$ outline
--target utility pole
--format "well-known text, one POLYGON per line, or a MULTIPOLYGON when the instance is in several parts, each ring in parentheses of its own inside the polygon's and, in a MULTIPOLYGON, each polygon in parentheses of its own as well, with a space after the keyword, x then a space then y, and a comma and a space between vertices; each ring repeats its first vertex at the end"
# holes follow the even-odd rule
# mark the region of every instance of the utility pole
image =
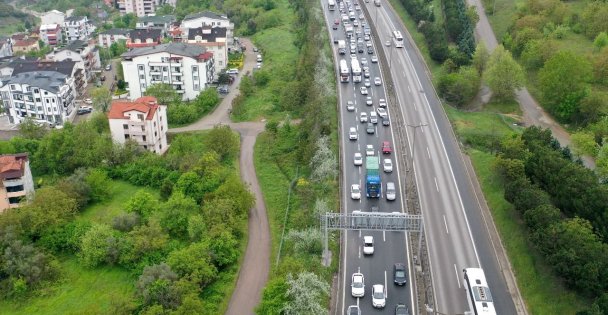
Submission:
POLYGON ((410 171, 413 170, 414 164, 414 158, 416 143, 416 133, 417 129, 423 127, 428 126, 428 124, 426 123, 420 123, 416 125, 408 124, 406 124, 406 126, 414 128, 413 139, 412 148, 411 152, 412 150, 411 158, 410 156, 411 166, 408 162, 408 169, 406 170, 410 171))

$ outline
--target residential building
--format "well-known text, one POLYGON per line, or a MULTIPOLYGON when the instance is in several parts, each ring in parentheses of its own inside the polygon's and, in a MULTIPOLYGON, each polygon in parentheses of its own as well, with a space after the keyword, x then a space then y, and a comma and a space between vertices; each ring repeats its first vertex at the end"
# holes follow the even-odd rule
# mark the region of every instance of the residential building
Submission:
POLYGON ((44 24, 40 26, 39 31, 40 39, 46 44, 51 46, 55 46, 63 43, 63 36, 61 26, 58 24, 44 24))
POLYGON ((117 5, 119 10, 121 14, 132 13, 139 17, 150 15, 154 14, 158 8, 165 4, 175 6, 176 0, 116 0, 117 5))
POLYGON ((71 121, 76 111, 74 110, 75 102, 74 103, 75 95, 74 78, 56 71, 33 71, 14 75, 7 79, 0 80, 0 96, 4 104, 5 111, 8 115, 10 123, 17 124, 21 123, 26 117, 30 117, 34 119, 46 121, 51 124, 58 125, 62 125, 67 121, 71 121))
POLYGON ((47 59, 55 61, 71 60, 77 62, 77 67, 84 69, 86 81, 92 78, 94 72, 102 68, 98 49, 93 42, 86 42, 79 40, 75 40, 66 46, 65 48, 51 53, 46 56, 47 59))
POLYGON ((139 17, 136 23, 136 29, 145 29, 154 28, 161 29, 164 35, 165 34, 170 31, 172 24, 176 21, 176 17, 172 15, 157 16, 155 15, 148 15, 139 17))
POLYGON ((226 68, 228 60, 228 49, 226 33, 227 35, 227 29, 223 27, 211 27, 205 26, 198 28, 192 28, 188 30, 188 37, 186 42, 189 43, 199 45, 205 47, 208 51, 213 53, 215 64, 215 73, 217 74, 226 68))
POLYGON ((0 188, 0 214, 7 209, 19 207, 21 201, 31 199, 35 193, 33 180, 29 164, 28 153, 18 153, 20 154, 0 155, 0 179, 2 180, 2 184, 0 188))
POLYGON ((141 29, 131 30, 129 33, 129 37, 127 40, 126 44, 128 48, 135 48, 148 47, 155 46, 161 44, 162 36, 162 30, 149 28, 150 29, 141 29))
POLYGON ((40 16, 42 25, 49 24, 54 24, 63 25, 66 18, 66 14, 60 11, 56 10, 52 10, 44 13, 40 16))
POLYGON ((131 100, 141 97, 149 86, 158 83, 168 83, 181 95, 183 100, 192 100, 213 81, 215 71, 213 54, 204 47, 192 44, 182 43, 169 43, 156 46, 134 49, 122 55, 122 63, 125 80, 128 84, 131 100))
POLYGON ((163 154, 168 148, 166 134, 168 129, 166 105, 158 105, 156 98, 150 96, 146 96, 137 99, 133 102, 125 101, 113 101, 108 115, 111 134, 114 141, 123 144, 128 140, 133 140, 144 149, 159 154, 163 154))
POLYGON ((13 56, 12 40, 10 37, 0 36, 0 58, 10 57, 13 56))
POLYGON ((98 35, 98 45, 105 48, 109 48, 112 44, 122 40, 126 42, 129 36, 130 30, 126 29, 113 28, 106 31, 100 32, 98 35))
POLYGON ((70 43, 76 40, 80 40, 84 41, 88 40, 90 36, 94 30, 94 26, 91 24, 86 16, 72 16, 66 18, 63 26, 66 42, 70 43))
POLYGON ((228 46, 231 47, 234 43, 233 33, 234 31, 234 25, 226 16, 220 15, 209 11, 200 12, 188 15, 183 19, 181 25, 181 29, 186 33, 188 29, 199 28, 204 26, 211 27, 221 27, 226 28, 226 35, 228 46))
POLYGON ((15 59, 6 66, 7 69, 0 70, 6 72, 10 70, 8 74, 10 76, 16 75, 22 73, 38 71, 55 71, 74 78, 74 86, 77 95, 83 95, 87 84, 86 76, 84 67, 84 63, 67 59, 62 61, 38 60, 29 60, 15 59))
POLYGON ((33 38, 26 38, 28 39, 19 40, 15 40, 13 44, 13 52, 15 53, 22 52, 20 53, 25 53, 39 49, 39 44, 37 39, 33 38))

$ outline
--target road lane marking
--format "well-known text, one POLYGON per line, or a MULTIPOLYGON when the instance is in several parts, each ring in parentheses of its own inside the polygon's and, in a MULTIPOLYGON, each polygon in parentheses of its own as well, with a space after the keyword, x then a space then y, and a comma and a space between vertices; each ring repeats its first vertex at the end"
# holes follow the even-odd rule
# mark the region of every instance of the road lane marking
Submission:
POLYGON ((449 234, 448 226, 447 225, 447 221, 445 215, 443 215, 444 222, 446 230, 446 233, 449 234))
POLYGON ((458 287, 461 288, 460 280, 459 277, 459 273, 458 273, 456 265, 454 263, 453 267, 454 265, 455 275, 456 273, 456 278, 458 283, 458 287))
POLYGON ((361 247, 359 244, 358 249, 358 257, 360 260, 361 256, 361 247))
POLYGON ((385 269, 384 274, 384 279, 385 277, 384 281, 385 295, 385 301, 388 300, 388 295, 387 278, 387 272, 385 269))
POLYGON ((434 178, 436 189, 439 193, 439 191, 437 179, 435 176, 434 178))
POLYGON ((383 231, 383 241, 386 242, 386 238, 385 235, 386 237, 385 230, 383 230, 383 231))
POLYGON ((427 149, 427 154, 429 159, 431 159, 430 151, 427 145, 426 151, 427 149))

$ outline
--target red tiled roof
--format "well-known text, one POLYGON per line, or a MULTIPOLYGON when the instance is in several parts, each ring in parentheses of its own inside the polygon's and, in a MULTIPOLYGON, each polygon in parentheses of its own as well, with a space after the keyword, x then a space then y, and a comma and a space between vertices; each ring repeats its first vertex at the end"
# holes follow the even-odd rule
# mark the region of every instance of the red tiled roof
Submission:
POLYGON ((211 52, 206 52, 202 54, 197 57, 199 58, 197 59, 206 61, 212 58, 213 57, 213 53, 211 52))
POLYGON ((125 101, 116 101, 112 102, 112 105, 108 114, 108 119, 127 119, 125 113, 131 111, 137 111, 146 114, 146 120, 151 120, 159 106, 155 98, 151 96, 145 96, 137 99, 133 102, 125 101))
POLYGON ((4 178, 8 178, 17 177, 23 176, 23 172, 25 163, 23 162, 27 161, 27 154, 21 153, 22 154, 2 155, 0 157, 0 177, 4 179, 4 178))
POLYGON ((33 44, 37 43, 37 40, 35 39, 26 39, 24 40, 16 40, 14 44, 14 46, 22 47, 29 46, 33 45, 33 44))

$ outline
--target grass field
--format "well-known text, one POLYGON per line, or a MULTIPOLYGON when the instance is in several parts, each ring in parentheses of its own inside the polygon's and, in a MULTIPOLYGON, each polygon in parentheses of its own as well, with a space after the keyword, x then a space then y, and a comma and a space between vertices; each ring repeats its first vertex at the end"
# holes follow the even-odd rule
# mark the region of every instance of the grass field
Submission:
POLYGON ((62 259, 61 264, 62 273, 60 282, 43 290, 36 292, 39 296, 18 302, 14 300, 0 302, 0 314, 29 315, 40 314, 49 315, 106 314, 111 313, 112 302, 130 300, 135 292, 132 278, 128 272, 118 267, 84 268, 75 257, 62 259))

